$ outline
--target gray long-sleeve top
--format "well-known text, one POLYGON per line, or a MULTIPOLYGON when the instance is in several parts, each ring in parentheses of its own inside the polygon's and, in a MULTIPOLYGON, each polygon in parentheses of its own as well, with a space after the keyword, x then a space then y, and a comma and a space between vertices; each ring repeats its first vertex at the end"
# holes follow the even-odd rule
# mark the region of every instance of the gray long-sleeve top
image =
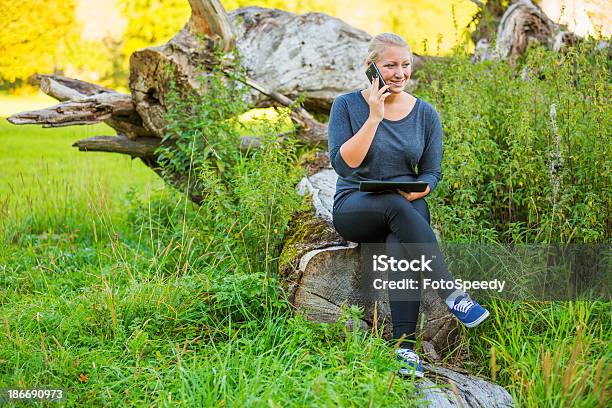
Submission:
POLYGON ((442 143, 442 130, 439 115, 433 106, 418 97, 414 107, 408 115, 397 121, 384 119, 380 122, 369 150, 361 164, 355 168, 351 168, 344 160, 339 152, 340 146, 358 132, 369 117, 369 106, 359 90, 337 96, 332 105, 328 127, 328 149, 331 165, 339 175, 334 198, 334 207, 351 191, 359 191, 359 181, 366 180, 408 181, 424 181, 428 183, 432 193, 441 177, 442 143))

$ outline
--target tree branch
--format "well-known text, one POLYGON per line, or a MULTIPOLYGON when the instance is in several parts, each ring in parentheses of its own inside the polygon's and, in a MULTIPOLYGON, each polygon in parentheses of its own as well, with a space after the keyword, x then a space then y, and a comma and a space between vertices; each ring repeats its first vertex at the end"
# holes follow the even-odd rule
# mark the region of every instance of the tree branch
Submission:
POLYGON ((217 39, 221 41, 222 49, 226 52, 233 48, 236 40, 226 11, 219 0, 188 0, 192 10, 192 16, 187 24, 187 28, 193 35, 204 34, 208 36, 213 40, 217 39))
POLYGON ((160 138, 150 137, 140 137, 134 140, 130 139, 123 135, 116 136, 95 136, 77 141, 72 146, 77 148, 81 151, 87 151, 108 152, 126 154, 135 157, 143 158, 154 157, 155 150, 160 146, 161 142, 160 138))
MULTIPOLYGON (((55 127, 88 124, 93 124, 110 119, 112 115, 122 116, 126 116, 134 112, 134 108, 131 97, 127 95, 116 93, 103 93, 94 96, 80 99, 74 101, 70 100, 45 109, 23 112, 12 115, 7 119, 10 123, 18 125, 29 124, 41 124, 45 127, 55 127)), ((62 95, 66 96, 66 92, 62 95)))
POLYGON ((140 136, 148 137, 154 134, 144 127, 140 116, 136 111, 131 95, 119 93, 113 90, 94 84, 79 80, 56 75, 37 75, 35 79, 39 82, 41 89, 48 95, 63 103, 45 109, 18 113, 8 118, 9 122, 16 124, 41 124, 45 127, 69 126, 74 125, 93 124, 103 121, 118 132, 133 139, 140 136))
MULTIPOLYGON (((298 138, 308 144, 327 143, 327 125, 316 120, 308 111, 301 107, 292 107, 294 101, 282 94, 268 89, 249 78, 240 82, 242 82, 282 105, 292 109, 291 116, 292 120, 298 124, 301 129, 298 133, 298 138)), ((224 74, 228 74, 228 70, 224 70, 224 74)))

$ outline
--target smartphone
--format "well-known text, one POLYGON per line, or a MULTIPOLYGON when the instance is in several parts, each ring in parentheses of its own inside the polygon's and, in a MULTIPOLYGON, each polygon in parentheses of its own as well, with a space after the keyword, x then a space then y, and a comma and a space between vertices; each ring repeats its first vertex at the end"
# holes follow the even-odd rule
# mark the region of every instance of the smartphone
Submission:
MULTIPOLYGON (((366 75, 370 81, 371 84, 377 76, 379 79, 379 89, 386 85, 386 84, 383 78, 374 62, 372 62, 369 67, 366 71, 366 75)), ((382 93, 386 93, 390 92, 388 88, 382 93)))

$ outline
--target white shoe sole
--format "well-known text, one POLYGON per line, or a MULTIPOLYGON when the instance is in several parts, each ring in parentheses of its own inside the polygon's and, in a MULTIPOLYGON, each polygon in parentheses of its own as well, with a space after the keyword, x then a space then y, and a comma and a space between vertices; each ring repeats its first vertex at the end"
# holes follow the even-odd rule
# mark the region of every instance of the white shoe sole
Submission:
POLYGON ((488 310, 485 310, 485 313, 477 319, 472 322, 468 323, 464 323, 465 326, 469 328, 471 328, 475 327, 485 320, 489 315, 490 314, 488 310))
POLYGON ((399 370, 398 372, 400 376, 405 377, 410 377, 414 374, 415 377, 422 378, 424 377, 424 373, 416 371, 413 372, 411 371, 402 372, 402 370, 399 370))

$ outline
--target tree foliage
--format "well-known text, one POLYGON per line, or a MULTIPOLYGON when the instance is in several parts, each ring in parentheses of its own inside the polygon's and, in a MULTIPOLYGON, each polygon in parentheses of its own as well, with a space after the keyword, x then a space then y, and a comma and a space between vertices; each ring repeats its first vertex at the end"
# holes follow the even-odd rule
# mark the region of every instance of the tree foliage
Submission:
POLYGON ((127 28, 123 36, 124 40, 122 54, 128 58, 132 52, 145 47, 159 45, 167 41, 173 36, 185 25, 190 15, 190 10, 188 0, 119 0, 119 6, 123 14, 128 20, 127 28))
POLYGON ((65 55, 69 46, 69 40, 80 31, 75 19, 76 0, 23 0, 18 2, 6 0, 0 0, 0 14, 1 18, 0 43, 0 84, 6 87, 10 83, 22 83, 31 75, 37 72, 54 72, 62 65, 62 59, 65 55))

